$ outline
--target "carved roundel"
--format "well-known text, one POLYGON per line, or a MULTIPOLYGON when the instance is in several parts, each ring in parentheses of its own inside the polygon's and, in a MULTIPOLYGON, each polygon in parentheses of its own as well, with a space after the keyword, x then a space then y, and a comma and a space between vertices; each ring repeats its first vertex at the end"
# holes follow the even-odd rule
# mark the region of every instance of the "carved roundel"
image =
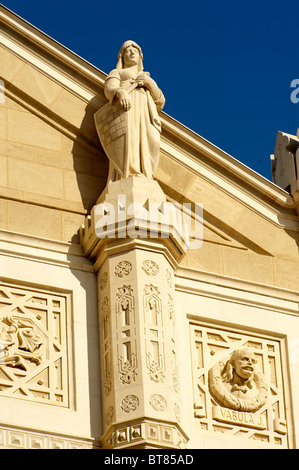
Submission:
POLYGON ((128 261, 121 261, 115 266, 114 271, 115 275, 119 277, 123 277, 128 275, 131 272, 132 268, 132 264, 128 261))
POLYGON ((158 411, 165 411, 167 407, 167 402, 165 398, 161 395, 157 394, 154 394, 150 396, 149 402, 154 409, 158 411))
POLYGON ((124 412, 129 413, 136 410, 139 405, 139 400, 137 396, 135 395, 128 395, 122 400, 121 404, 121 408, 124 412))
POLYGON ((147 275, 149 275, 156 276, 159 272, 159 266, 154 261, 150 260, 144 260, 142 264, 142 268, 147 275))

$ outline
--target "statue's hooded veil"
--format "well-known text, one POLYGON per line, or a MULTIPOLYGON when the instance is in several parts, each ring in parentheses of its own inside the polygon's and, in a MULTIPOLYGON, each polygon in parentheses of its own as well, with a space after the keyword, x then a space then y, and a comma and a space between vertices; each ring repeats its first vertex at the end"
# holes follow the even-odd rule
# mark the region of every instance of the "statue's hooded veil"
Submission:
POLYGON ((123 54, 126 48, 130 46, 132 46, 138 49, 140 58, 138 66, 138 71, 142 71, 143 69, 143 56, 141 48, 136 42, 129 40, 123 43, 118 54, 118 61, 116 67, 118 69, 122 69, 124 65, 123 62, 123 54))

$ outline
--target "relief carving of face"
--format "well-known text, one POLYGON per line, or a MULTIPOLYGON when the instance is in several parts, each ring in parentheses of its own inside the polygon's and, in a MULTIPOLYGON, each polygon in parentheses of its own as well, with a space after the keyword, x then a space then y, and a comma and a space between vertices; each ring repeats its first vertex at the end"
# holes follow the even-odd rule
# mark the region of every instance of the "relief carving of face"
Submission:
POLYGON ((257 357, 253 349, 248 347, 245 347, 234 351, 229 359, 225 361, 220 361, 213 366, 209 372, 209 388, 212 395, 222 406, 241 411, 248 411, 253 412, 261 408, 267 399, 268 393, 268 384, 261 371, 258 366, 257 357))
POLYGON ((243 349, 235 352, 232 357, 232 365, 236 374, 242 379, 246 380, 250 379, 253 375, 257 362, 254 356, 253 352, 248 349, 243 349))

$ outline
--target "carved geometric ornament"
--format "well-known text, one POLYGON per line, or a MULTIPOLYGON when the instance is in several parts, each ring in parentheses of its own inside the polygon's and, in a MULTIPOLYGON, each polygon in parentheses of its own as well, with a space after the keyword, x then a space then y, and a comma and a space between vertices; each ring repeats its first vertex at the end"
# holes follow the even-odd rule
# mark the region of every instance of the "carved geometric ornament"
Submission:
POLYGON ((67 351, 66 328, 66 296, 59 295, 8 285, 0 285, 0 397, 5 396, 19 398, 69 407, 67 351))
POLYGON ((289 388, 283 373, 285 369, 282 356, 283 344, 282 339, 264 335, 250 334, 245 331, 221 328, 208 324, 191 322, 190 326, 192 353, 193 388, 194 402, 194 415, 201 432, 209 431, 227 434, 232 438, 241 438, 269 444, 274 447, 283 448, 290 447, 288 436, 292 424, 288 414, 285 394, 289 388))

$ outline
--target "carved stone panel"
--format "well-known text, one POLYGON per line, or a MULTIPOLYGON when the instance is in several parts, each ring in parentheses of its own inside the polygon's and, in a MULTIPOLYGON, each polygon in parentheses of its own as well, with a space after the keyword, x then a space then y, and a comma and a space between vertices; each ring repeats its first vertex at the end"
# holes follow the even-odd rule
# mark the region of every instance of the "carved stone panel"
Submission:
POLYGON ((69 406, 68 364, 67 359, 68 349, 66 329, 67 300, 65 296, 9 285, 0 285, 0 396, 7 396, 42 402, 50 403, 62 406, 69 406))
POLYGON ((160 293, 157 287, 151 284, 145 286, 144 291, 143 303, 144 307, 144 322, 147 334, 146 347, 147 366, 150 378, 155 382, 163 382, 165 377, 164 373, 165 369, 164 344, 163 333, 162 304, 160 293))
POLYGON ((136 330, 135 307, 133 291, 130 285, 124 285, 117 289, 115 310, 116 316, 116 331, 118 358, 118 370, 121 383, 125 385, 128 385, 135 381, 137 374, 137 363, 136 330))
POLYGON ((244 331, 224 329, 211 325, 192 322, 190 325, 192 352, 193 386, 194 402, 194 415, 199 422, 202 431, 227 433, 231 436, 240 437, 255 441, 261 441, 270 445, 285 448, 289 446, 288 436, 291 424, 287 419, 287 410, 281 351, 283 346, 282 339, 263 335, 254 335, 244 331))

